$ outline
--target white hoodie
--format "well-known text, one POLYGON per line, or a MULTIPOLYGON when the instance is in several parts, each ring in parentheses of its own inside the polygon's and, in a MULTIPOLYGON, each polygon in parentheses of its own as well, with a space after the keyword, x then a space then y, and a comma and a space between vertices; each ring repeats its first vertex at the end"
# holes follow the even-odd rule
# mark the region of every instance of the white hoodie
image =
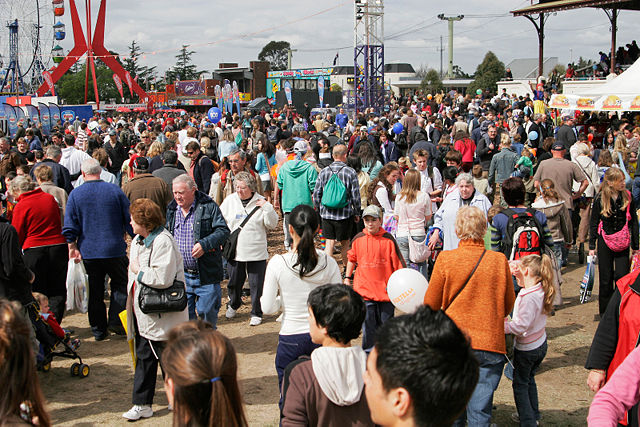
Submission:
POLYGON ((323 392, 330 401, 339 406, 348 406, 359 402, 364 386, 363 376, 366 369, 366 353, 359 345, 345 348, 333 347, 319 347, 312 352, 311 356, 313 371, 323 392))
POLYGON ((307 301, 308 295, 314 288, 326 284, 338 284, 342 282, 339 266, 333 257, 329 257, 322 251, 316 250, 318 257, 317 265, 310 273, 301 278, 299 274, 300 266, 294 266, 297 259, 297 253, 292 251, 281 255, 274 255, 269 262, 266 269, 263 292, 260 302, 264 314, 275 314, 282 306, 283 316, 280 335, 289 335, 309 333, 307 301))

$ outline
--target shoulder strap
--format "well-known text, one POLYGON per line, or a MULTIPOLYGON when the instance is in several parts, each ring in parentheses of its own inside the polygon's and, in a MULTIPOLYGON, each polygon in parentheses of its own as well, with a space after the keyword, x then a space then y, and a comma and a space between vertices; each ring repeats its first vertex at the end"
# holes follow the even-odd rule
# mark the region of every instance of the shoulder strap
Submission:
POLYGON ((481 255, 473 269, 462 286, 450 301, 447 307, 441 309, 446 312, 446 310, 450 307, 453 302, 463 290, 466 286, 477 269, 486 252, 486 249, 484 249, 481 255))
POLYGON ((239 227, 239 230, 241 230, 246 224, 251 217, 256 211, 260 209, 259 205, 258 207, 257 205, 245 218, 242 222, 239 227))

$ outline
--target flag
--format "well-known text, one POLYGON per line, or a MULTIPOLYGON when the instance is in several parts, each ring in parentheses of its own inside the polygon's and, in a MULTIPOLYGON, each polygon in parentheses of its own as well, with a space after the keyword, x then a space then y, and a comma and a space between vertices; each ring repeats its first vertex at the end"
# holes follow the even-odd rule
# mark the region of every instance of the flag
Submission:
POLYGON ((114 73, 113 75, 113 79, 117 89, 122 99, 123 97, 124 99, 123 91, 123 87, 121 78, 116 74, 114 73))
POLYGON ((333 62, 333 66, 336 66, 339 58, 339 52, 337 52, 334 58, 333 62))
POLYGON ((46 82, 51 92, 52 96, 55 96, 55 91, 54 84, 53 82, 51 73, 48 71, 44 71, 43 74, 44 79, 46 82))

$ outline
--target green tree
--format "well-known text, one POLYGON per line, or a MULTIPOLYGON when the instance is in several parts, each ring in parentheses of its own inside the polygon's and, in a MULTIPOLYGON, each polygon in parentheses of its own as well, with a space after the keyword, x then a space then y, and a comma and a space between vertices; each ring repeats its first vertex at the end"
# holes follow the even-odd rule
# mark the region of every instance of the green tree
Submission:
MULTIPOLYGON (((78 67, 78 72, 74 72, 70 70, 65 73, 56 84, 56 94, 67 104, 84 104, 85 76, 86 64, 78 67)), ((113 71, 107 67, 100 61, 96 61, 96 77, 99 96, 101 102, 108 101, 111 99, 121 99, 112 77, 113 71)), ((88 83, 88 92, 87 101, 95 101, 95 96, 91 76, 88 83)), ((137 100, 138 96, 134 94, 133 98, 137 100)), ((128 92, 126 86, 124 90, 128 92)))
POLYGON ((453 73, 455 78, 458 79, 468 79, 473 77, 463 71, 460 66, 456 65, 453 65, 453 73))
POLYGON ((342 87, 336 83, 332 83, 330 87, 330 91, 335 92, 342 92, 342 87))
POLYGON ((179 54, 175 56, 177 60, 176 65, 166 73, 170 81, 181 80, 191 80, 198 79, 200 75, 207 72, 206 70, 198 71, 196 65, 192 63, 191 56, 196 52, 188 50, 189 45, 183 45, 179 54))
POLYGON ((133 78, 138 77, 138 84, 144 88, 156 80, 156 67, 148 67, 139 65, 139 60, 143 53, 139 45, 138 45, 134 39, 129 47, 129 56, 124 59, 123 67, 128 71, 133 78))
POLYGON ((287 69, 288 50, 290 49, 290 43, 286 41, 271 41, 266 45, 264 46, 258 56, 259 61, 269 61, 271 70, 283 70, 287 69))
POLYGON ((434 69, 428 69, 424 75, 421 84, 421 89, 426 92, 432 93, 436 93, 444 88, 439 73, 434 69))
POLYGON ((475 80, 470 85, 467 92, 475 93, 477 89, 488 90, 493 93, 497 93, 497 82, 503 78, 505 73, 505 66, 496 56, 493 52, 489 51, 486 54, 482 62, 478 66, 475 73, 475 80))

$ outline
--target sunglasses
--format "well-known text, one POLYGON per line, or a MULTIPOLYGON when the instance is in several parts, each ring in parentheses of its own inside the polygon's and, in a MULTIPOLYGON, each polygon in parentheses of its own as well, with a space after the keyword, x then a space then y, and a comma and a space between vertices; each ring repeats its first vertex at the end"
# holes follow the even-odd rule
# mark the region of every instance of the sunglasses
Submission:
POLYGON ((189 152, 188 150, 187 154, 190 155, 192 155, 194 152, 193 151, 189 152))

